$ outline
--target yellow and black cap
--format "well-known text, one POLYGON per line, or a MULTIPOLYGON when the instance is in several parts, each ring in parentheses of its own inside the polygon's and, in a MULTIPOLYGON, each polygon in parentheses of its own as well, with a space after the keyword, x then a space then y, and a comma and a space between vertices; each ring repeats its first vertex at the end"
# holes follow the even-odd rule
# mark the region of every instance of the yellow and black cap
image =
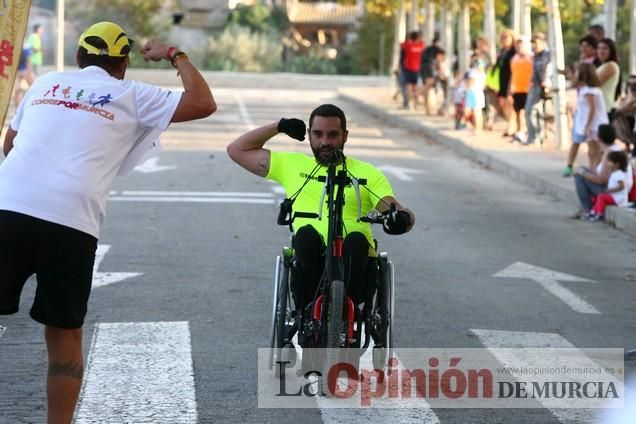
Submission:
POLYGON ((121 27, 114 23, 105 21, 90 26, 80 37, 79 42, 79 46, 85 48, 89 54, 102 56, 117 57, 124 57, 129 54, 135 42, 128 37, 121 27))

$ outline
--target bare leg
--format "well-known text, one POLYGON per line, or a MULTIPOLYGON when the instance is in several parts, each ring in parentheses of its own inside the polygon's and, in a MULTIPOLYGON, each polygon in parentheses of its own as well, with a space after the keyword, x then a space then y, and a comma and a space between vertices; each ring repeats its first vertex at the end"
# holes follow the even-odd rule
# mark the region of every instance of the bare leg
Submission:
POLYGON ((417 88, 415 84, 408 83, 409 100, 408 103, 413 108, 415 108, 417 101, 417 88))
POLYGON ((568 165, 573 165, 575 160, 578 153, 579 147, 580 145, 576 143, 572 143, 568 154, 568 165))
POLYGON ((478 108, 474 110, 474 115, 473 113, 474 119, 474 134, 479 134, 483 128, 483 110, 478 108))
POLYGON ((601 159, 602 153, 601 155, 601 150, 599 146, 597 141, 593 140, 589 140, 587 143, 588 149, 588 157, 590 169, 594 170, 597 166, 601 159))
POLYGON ((48 417, 48 424, 67 424, 71 422, 81 387, 83 374, 82 337, 82 329, 64 329, 46 326, 45 331, 45 336, 48 352, 49 363, 47 381, 48 417))

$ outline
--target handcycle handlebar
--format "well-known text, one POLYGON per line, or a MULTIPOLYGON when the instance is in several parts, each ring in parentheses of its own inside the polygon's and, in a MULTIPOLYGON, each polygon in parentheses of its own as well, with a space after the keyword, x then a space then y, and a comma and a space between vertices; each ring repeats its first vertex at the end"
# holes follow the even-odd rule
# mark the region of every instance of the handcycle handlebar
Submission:
POLYGON ((397 211, 395 204, 391 202, 390 209, 383 212, 373 209, 368 212, 367 217, 361 217, 359 221, 372 224, 384 224, 387 220, 391 218, 393 214, 397 211))

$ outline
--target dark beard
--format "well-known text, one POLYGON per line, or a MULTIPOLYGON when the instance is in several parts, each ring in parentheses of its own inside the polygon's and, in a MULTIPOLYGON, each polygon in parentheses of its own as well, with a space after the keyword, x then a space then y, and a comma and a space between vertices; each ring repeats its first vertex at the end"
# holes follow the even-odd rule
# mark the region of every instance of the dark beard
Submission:
POLYGON ((322 150, 318 149, 312 149, 316 160, 320 164, 326 166, 335 163, 337 164, 342 163, 345 157, 341 150, 333 149, 326 149, 322 150))

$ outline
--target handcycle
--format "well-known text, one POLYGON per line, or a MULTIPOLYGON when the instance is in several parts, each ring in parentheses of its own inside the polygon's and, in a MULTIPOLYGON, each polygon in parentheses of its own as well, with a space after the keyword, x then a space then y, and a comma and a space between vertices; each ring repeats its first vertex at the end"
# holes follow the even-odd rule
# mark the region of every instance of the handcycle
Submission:
MULTIPOLYGON (((291 346, 292 338, 297 335, 300 344, 303 348, 302 369, 318 370, 324 374, 326 366, 337 363, 342 357, 357 364, 360 358, 369 348, 373 339, 372 360, 374 368, 384 370, 394 348, 393 325, 395 305, 394 266, 386 252, 380 252, 374 257, 369 257, 369 267, 375 267, 375 272, 368 273, 373 281, 368 281, 375 289, 361 305, 356 305, 345 291, 343 256, 343 212, 345 187, 350 185, 355 189, 357 204, 357 221, 373 224, 384 224, 396 211, 395 205, 390 205, 387 211, 382 213, 372 209, 366 216, 361 216, 361 205, 360 188, 365 186, 367 181, 349 174, 344 160, 344 169, 337 170, 337 163, 328 165, 326 176, 317 176, 317 180, 324 183, 318 213, 302 211, 293 211, 293 200, 301 192, 304 185, 292 196, 281 203, 278 224, 289 226, 292 233, 294 218, 323 219, 323 208, 326 196, 328 227, 326 246, 324 272, 313 300, 304 310, 297 309, 291 292, 292 284, 292 269, 296 264, 294 249, 285 246, 275 263, 269 366, 281 378, 284 374, 284 365, 295 362, 295 351, 291 346), (304 354, 317 348, 326 348, 326 357, 304 354)), ((318 165, 308 176, 305 185, 317 173, 318 165)))

